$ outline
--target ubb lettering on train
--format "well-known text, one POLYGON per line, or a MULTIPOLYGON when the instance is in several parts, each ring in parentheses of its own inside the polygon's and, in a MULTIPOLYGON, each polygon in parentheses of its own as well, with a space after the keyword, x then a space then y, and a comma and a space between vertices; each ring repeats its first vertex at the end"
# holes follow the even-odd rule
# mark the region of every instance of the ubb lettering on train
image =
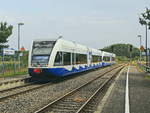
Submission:
POLYGON ((61 38, 57 38, 59 39, 52 39, 38 40, 34 40, 32 44, 31 50, 29 54, 29 64, 28 71, 31 77, 32 76, 65 76, 80 72, 92 69, 110 65, 115 63, 115 54, 102 51, 78 44, 74 42, 68 41, 61 38))

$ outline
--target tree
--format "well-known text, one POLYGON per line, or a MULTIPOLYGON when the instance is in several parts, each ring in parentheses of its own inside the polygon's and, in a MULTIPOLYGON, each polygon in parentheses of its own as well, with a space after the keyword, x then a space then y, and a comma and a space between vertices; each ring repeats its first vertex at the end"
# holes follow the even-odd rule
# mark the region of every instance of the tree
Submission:
POLYGON ((149 30, 150 28, 150 9, 146 8, 145 12, 143 13, 141 13, 141 17, 139 18, 139 22, 141 25, 145 25, 146 29, 146 38, 145 42, 146 40, 145 47, 146 61, 146 66, 148 66, 148 57, 147 53, 148 55, 147 50, 147 26, 149 30))
POLYGON ((7 23, 5 22, 1 22, 0 25, 0 51, 2 47, 3 48, 7 47, 9 46, 4 44, 8 42, 8 38, 12 33, 13 26, 11 25, 7 25, 7 23))
POLYGON ((132 56, 133 58, 140 55, 138 54, 140 53, 138 48, 137 48, 130 44, 115 44, 108 46, 103 48, 103 49, 100 50, 109 52, 114 53, 118 56, 122 56, 130 58, 130 52, 132 52, 132 56))
POLYGON ((141 13, 141 17, 139 18, 139 22, 141 25, 145 25, 148 26, 149 30, 150 28, 150 9, 146 8, 145 12, 143 13, 141 13))

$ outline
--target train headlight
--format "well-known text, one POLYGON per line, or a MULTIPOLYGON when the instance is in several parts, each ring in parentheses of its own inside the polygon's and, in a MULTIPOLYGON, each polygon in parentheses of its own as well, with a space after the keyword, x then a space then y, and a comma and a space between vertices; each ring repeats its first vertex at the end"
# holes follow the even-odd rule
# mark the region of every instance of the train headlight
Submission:
POLYGON ((41 72, 40 68, 36 68, 32 71, 35 73, 40 73, 41 72))

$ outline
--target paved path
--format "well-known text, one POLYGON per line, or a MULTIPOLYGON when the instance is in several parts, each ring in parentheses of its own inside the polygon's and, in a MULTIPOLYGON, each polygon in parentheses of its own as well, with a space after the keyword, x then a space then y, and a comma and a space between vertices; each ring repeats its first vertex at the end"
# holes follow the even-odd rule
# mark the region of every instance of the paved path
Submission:
POLYGON ((146 77, 145 78, 146 74, 139 71, 136 67, 130 65, 129 72, 128 71, 128 67, 124 69, 118 78, 115 83, 113 88, 108 90, 112 90, 111 91, 109 95, 104 97, 105 99, 106 100, 102 103, 105 105, 100 104, 100 109, 98 109, 96 113, 150 113, 150 79, 149 81, 146 77), (126 82, 127 84, 127 71, 128 72, 128 86, 127 86, 126 82), (127 87, 129 88, 127 92, 127 87), (128 94, 130 95, 127 95, 128 94))

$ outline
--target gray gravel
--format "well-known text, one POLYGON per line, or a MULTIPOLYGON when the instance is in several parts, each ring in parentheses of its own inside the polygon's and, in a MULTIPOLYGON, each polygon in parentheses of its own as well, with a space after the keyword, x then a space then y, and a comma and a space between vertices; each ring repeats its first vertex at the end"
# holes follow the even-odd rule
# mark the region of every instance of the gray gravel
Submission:
POLYGON ((4 102, 0 102, 0 113, 28 113, 33 112, 42 107, 51 101, 64 94, 72 89, 73 89, 80 86, 82 84, 92 79, 105 70, 109 70, 112 66, 104 69, 100 69, 95 71, 90 72, 81 76, 78 76, 74 78, 66 80, 62 82, 57 83, 49 86, 47 86, 39 90, 35 90, 31 92, 20 95, 13 98, 8 99, 3 101, 4 102))
POLYGON ((29 84, 28 86, 20 87, 17 88, 12 90, 13 89, 7 90, 9 91, 0 92, 0 99, 7 96, 15 94, 21 92, 35 88, 39 87, 40 86, 42 85, 38 84, 29 84))
POLYGON ((52 113, 50 112, 57 113, 71 113, 71 112, 73 113, 79 109, 87 100, 100 86, 105 80, 103 79, 98 79, 96 80, 90 84, 89 84, 85 87, 82 88, 76 92, 69 96, 68 96, 55 104, 51 106, 49 110, 46 112, 44 113, 52 113), (77 98, 84 100, 80 102, 75 102, 77 101, 73 100, 77 98))

